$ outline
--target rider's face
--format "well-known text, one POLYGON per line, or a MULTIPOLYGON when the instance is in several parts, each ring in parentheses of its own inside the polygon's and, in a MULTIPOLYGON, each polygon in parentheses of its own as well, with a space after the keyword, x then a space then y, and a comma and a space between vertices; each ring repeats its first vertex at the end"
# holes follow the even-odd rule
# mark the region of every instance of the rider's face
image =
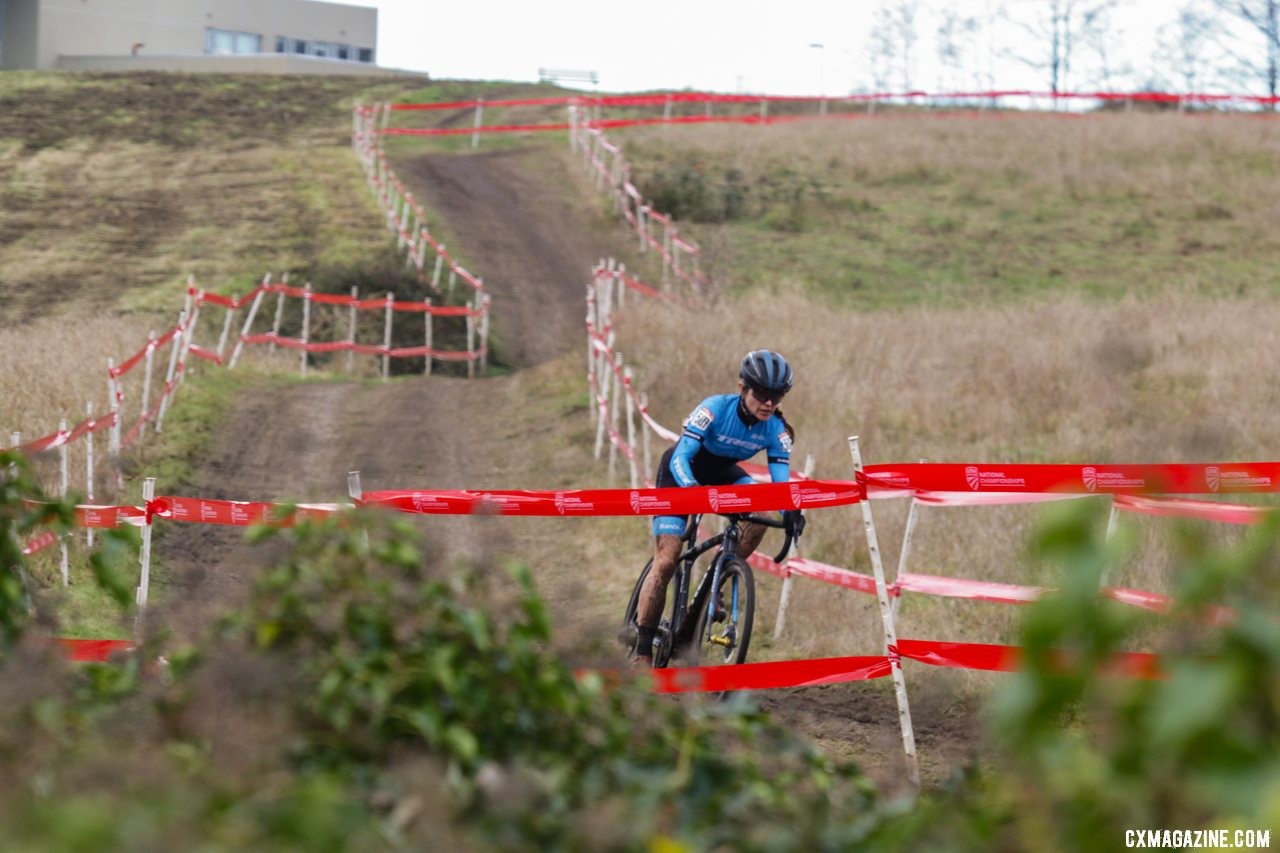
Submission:
POLYGON ((762 399, 758 397, 756 389, 748 389, 740 379, 739 383, 740 391, 746 392, 742 395, 745 407, 750 414, 759 420, 764 421, 769 419, 777 408, 777 403, 771 398, 762 399))

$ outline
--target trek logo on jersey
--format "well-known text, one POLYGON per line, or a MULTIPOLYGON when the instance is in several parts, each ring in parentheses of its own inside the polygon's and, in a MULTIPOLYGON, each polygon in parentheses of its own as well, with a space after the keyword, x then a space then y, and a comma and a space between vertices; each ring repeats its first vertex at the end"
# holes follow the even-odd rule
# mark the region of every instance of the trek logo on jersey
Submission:
POLYGON ((700 407, 691 414, 685 423, 687 427, 694 428, 703 431, 707 430, 714 419, 712 412, 707 407, 700 407))

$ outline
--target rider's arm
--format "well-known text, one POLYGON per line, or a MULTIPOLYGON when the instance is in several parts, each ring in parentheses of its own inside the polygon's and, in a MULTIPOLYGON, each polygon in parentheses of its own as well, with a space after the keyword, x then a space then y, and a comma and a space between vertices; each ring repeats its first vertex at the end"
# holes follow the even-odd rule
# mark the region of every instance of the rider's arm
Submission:
POLYGON ((782 427, 772 439, 766 450, 769 471, 772 482, 787 482, 790 478, 789 462, 792 446, 791 434, 785 427, 785 422, 781 421, 781 416, 777 415, 779 422, 782 427))
POLYGON ((684 421, 682 434, 674 450, 670 464, 671 472, 680 486, 685 487, 699 485, 692 472, 692 459, 701 448, 704 440, 717 416, 717 397, 709 397, 700 403, 684 421))
POLYGON ((683 487, 699 485, 692 472, 692 459, 701 446, 701 438, 693 436, 686 432, 679 440, 673 453, 670 464, 671 471, 678 484, 683 487))

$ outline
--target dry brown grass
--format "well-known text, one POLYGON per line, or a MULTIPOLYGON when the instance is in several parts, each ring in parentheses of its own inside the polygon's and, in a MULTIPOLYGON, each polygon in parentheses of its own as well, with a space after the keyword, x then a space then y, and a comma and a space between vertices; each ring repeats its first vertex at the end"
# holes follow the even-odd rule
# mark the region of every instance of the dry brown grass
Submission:
MULTIPOLYGON (((1109 304, 1066 298, 1034 306, 866 313, 839 311, 792 293, 754 296, 734 303, 731 312, 681 312, 655 303, 631 304, 621 324, 620 344, 659 421, 675 428, 696 402, 694 396, 732 390, 741 353, 760 345, 779 349, 793 361, 799 382, 783 407, 798 429, 797 460, 813 452, 818 476, 851 479, 851 462, 846 437, 857 434, 866 462, 1163 462, 1274 459, 1274 414, 1280 407, 1280 391, 1266 376, 1258 355, 1276 349, 1280 304, 1266 298, 1212 301, 1181 294, 1109 304)), ((1004 582, 1054 584, 1046 569, 1029 566, 1024 547, 1039 510, 1024 508, 923 509, 910 561, 913 571, 1004 582)), ((845 654, 876 649, 880 628, 873 602, 822 584, 799 580, 785 654, 845 654)), ((1015 640, 1017 607, 907 598, 900 627, 903 636, 994 642, 1015 640)), ((866 571, 869 564, 858 510, 815 512, 806 552, 817 559, 866 571)), ((1140 522, 1150 534, 1142 556, 1115 582, 1158 591, 1169 589, 1161 540, 1168 523, 1140 522)), ((891 571, 895 567, 906 514, 905 500, 874 503, 881 547, 891 571)), ((778 584, 766 579, 761 619, 771 628, 778 584)))

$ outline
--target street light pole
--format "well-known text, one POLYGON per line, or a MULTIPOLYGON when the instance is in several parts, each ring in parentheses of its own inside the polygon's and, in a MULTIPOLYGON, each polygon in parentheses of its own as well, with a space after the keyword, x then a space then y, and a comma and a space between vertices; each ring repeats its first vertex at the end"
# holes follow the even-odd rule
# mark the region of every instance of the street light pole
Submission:
POLYGON ((822 43, 812 43, 808 46, 819 51, 819 61, 820 115, 826 115, 827 111, 827 103, 825 87, 825 45, 822 43))

